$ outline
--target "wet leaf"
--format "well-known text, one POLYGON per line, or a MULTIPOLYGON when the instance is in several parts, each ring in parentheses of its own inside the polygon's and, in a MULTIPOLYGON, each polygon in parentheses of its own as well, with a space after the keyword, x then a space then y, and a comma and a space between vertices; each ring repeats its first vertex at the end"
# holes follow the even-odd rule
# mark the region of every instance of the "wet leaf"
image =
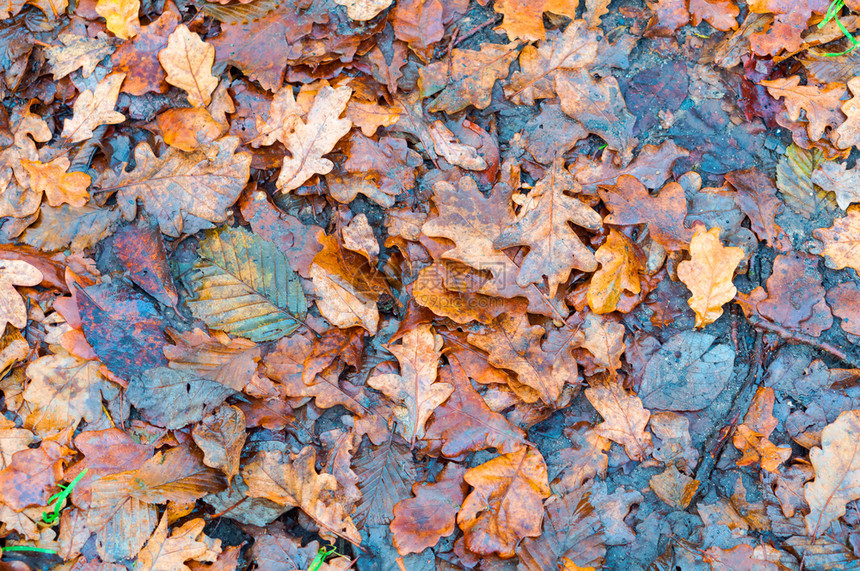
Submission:
POLYGON ((585 395, 589 401, 605 420, 595 427, 595 432, 600 435, 624 446, 628 456, 633 460, 643 460, 650 454, 652 447, 651 434, 644 430, 651 414, 644 408, 639 397, 626 391, 618 382, 610 382, 590 387, 585 390, 585 395))
POLYGON ((525 2, 517 2, 510 0, 500 0, 494 4, 495 11, 503 14, 504 18, 498 29, 505 31, 511 40, 520 39, 530 41, 544 39, 543 13, 547 12, 575 18, 577 3, 572 3, 561 0, 529 0, 525 2))
POLYGON ((768 88, 769 94, 778 99, 785 98, 785 103, 791 120, 796 121, 800 118, 801 110, 805 111, 808 124, 807 128, 810 139, 816 141, 822 138, 827 127, 835 129, 845 121, 845 116, 841 111, 841 104, 840 100, 846 92, 845 87, 835 83, 827 85, 820 89, 814 86, 800 86, 800 76, 793 76, 786 78, 771 80, 764 80, 760 83, 768 88))
POLYGON ((597 314, 609 313, 618 309, 618 304, 625 291, 636 295, 641 292, 640 275, 643 270, 641 256, 636 247, 627 237, 611 228, 605 243, 598 248, 594 255, 600 266, 592 276, 588 289, 587 298, 588 304, 592 311, 597 314))
POLYGON ((652 489, 658 497, 671 507, 680 510, 685 509, 693 499, 700 482, 678 471, 673 464, 661 474, 656 475, 651 478, 649 482, 652 489))
POLYGON ((89 197, 87 190, 91 181, 90 175, 80 172, 67 173, 70 163, 67 157, 59 157, 51 162, 44 163, 22 159, 21 164, 30 176, 30 185, 33 190, 39 193, 44 192, 49 205, 56 207, 64 203, 77 207, 81 207, 88 201, 89 197))
POLYGON ((692 295, 688 302, 696 314, 696 327, 703 327, 717 320, 723 313, 723 305, 732 300, 737 292, 732 282, 735 271, 745 254, 741 248, 723 246, 719 238, 720 228, 713 228, 706 232, 699 226, 691 241, 690 248, 691 260, 682 262, 678 267, 678 278, 686 284, 692 295))
POLYGON ((140 29, 140 23, 138 17, 141 5, 139 0, 98 0, 95 7, 96 13, 106 19, 106 23, 108 30, 121 39, 128 39, 137 35, 140 29))
POLYGON ((61 136, 69 139, 72 144, 89 139, 95 134, 93 130, 103 125, 111 125, 123 122, 126 116, 114 110, 121 85, 126 77, 126 73, 114 73, 109 75, 98 84, 94 91, 88 90, 83 91, 76 99, 73 107, 74 113, 72 117, 65 120, 61 136))
POLYGON ((189 103, 193 106, 208 106, 211 100, 211 96, 219 81, 212 75, 211 70, 215 56, 215 51, 213 47, 202 40, 197 34, 190 32, 184 24, 180 24, 169 36, 166 47, 158 52, 158 59, 167 74, 165 80, 170 84, 184 90, 187 94, 189 103))
POLYGON ((780 464, 788 460, 791 455, 791 447, 779 447, 770 442, 769 437, 779 423, 772 413, 775 400, 775 395, 772 388, 759 387, 749 408, 742 424, 737 427, 733 439, 734 445, 744 454, 737 462, 739 466, 746 466, 759 461, 763 469, 770 472, 776 472, 780 464))
POLYGON ((35 286, 42 282, 43 274, 34 266, 22 260, 0 260, 0 322, 5 330, 7 322, 18 329, 26 327, 28 319, 27 307, 20 295, 14 287, 15 285, 26 286, 35 286))
POLYGON ((240 464, 240 456, 246 437, 245 431, 246 427, 245 418, 241 410, 233 406, 224 405, 211 416, 204 419, 202 423, 195 426, 192 431, 192 436, 196 444, 204 453, 204 463, 208 466, 221 470, 227 477, 228 485, 239 472, 240 464))

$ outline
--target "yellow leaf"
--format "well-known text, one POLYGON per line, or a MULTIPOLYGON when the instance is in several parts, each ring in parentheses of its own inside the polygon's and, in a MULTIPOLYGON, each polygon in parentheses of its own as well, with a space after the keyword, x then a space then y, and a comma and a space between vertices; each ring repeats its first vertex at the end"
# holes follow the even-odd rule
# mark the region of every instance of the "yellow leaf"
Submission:
POLYGON ((616 310, 622 292, 626 291, 632 294, 637 294, 641 292, 639 272, 642 268, 636 255, 633 243, 627 238, 614 229, 610 229, 606 242, 598 248, 594 255, 597 261, 602 266, 593 274, 587 293, 587 299, 589 306, 594 313, 599 314, 608 313, 616 310))
POLYGON ((218 83, 218 79, 212 75, 211 71, 215 56, 215 48, 202 40, 197 34, 190 31, 184 24, 180 24, 168 37, 168 45, 158 53, 158 58, 167 75, 166 82, 182 89, 187 93, 189 103, 194 106, 207 106, 211 101, 211 96, 218 83))
POLYGON ((735 247, 724 247, 719 240, 719 228, 713 228, 706 232, 699 227, 692 239, 690 247, 691 260, 682 262, 678 268, 678 277, 686 284, 692 295, 688 302, 696 314, 696 327, 702 327, 713 322, 723 314, 722 306, 733 298, 737 292, 732 282, 734 272, 744 255, 743 249, 735 247))
POLYGON ((138 16, 141 5, 139 0, 98 0, 95 10, 98 14, 106 19, 108 30, 121 39, 128 39, 137 35, 140 30, 140 24, 138 16))
POLYGON ((30 176, 30 187, 37 192, 44 192, 48 202, 52 206, 59 206, 64 203, 77 207, 81 207, 88 201, 89 197, 87 190, 92 178, 86 173, 77 172, 67 173, 71 161, 65 156, 61 156, 48 163, 23 159, 21 163, 30 176))
POLYGON ((310 272, 317 297, 317 307, 325 318, 334 325, 340 328, 345 328, 360 324, 372 334, 376 333, 379 317, 375 301, 371 299, 362 300, 358 297, 358 293, 348 283, 342 282, 335 276, 327 272, 317 264, 312 264, 310 272))

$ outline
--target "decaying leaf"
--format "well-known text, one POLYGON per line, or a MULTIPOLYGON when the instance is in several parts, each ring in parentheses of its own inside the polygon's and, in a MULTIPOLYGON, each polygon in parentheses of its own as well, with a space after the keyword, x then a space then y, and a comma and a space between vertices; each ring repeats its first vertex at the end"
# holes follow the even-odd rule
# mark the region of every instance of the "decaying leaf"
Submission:
POLYGON ((32 189, 40 193, 44 192, 49 205, 56 207, 64 203, 77 207, 83 206, 89 198, 88 188, 92 179, 88 174, 80 172, 67 172, 70 165, 68 158, 64 157, 59 157, 51 162, 44 163, 22 159, 21 164, 30 176, 30 184, 32 189))
POLYGON ((738 465, 745 466, 760 461, 762 469, 772 472, 776 472, 779 466, 791 456, 791 449, 787 447, 779 447, 770 442, 769 438, 778 423, 777 419, 772 415, 775 397, 773 389, 768 387, 760 387, 757 391, 742 424, 737 427, 733 441, 736 447, 743 452, 743 457, 737 461, 738 465))

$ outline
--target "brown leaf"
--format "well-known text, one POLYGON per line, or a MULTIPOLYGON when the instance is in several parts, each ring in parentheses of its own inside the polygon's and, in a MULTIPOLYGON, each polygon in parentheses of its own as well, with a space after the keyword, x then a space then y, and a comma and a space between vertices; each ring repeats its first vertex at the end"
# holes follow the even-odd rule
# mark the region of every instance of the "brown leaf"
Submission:
POLYGON ((390 525, 395 546, 400 554, 419 553, 428 547, 434 547, 441 538, 451 535, 456 528, 455 521, 457 513, 466 496, 467 488, 463 479, 467 469, 456 463, 448 463, 433 484, 425 483, 418 483, 413 486, 414 497, 399 502, 394 508, 394 518, 390 525))
POLYGON ((768 80, 762 80, 760 84, 766 86, 770 94, 777 99, 785 98, 786 107, 792 121, 797 121, 800 117, 801 110, 805 111, 808 123, 807 130, 811 140, 816 141, 822 138, 827 127, 836 128, 845 121, 845 116, 841 110, 841 98, 846 92, 845 86, 837 83, 832 83, 820 88, 813 86, 799 86, 800 76, 792 76, 787 78, 768 80))
POLYGON ((555 81, 558 71, 585 68, 594 62, 597 56, 598 34, 596 30, 588 28, 585 20, 573 20, 563 32, 553 31, 549 33, 547 39, 538 42, 537 46, 528 45, 522 50, 519 60, 520 70, 513 73, 505 90, 505 95, 516 104, 534 105, 535 100, 555 97, 555 81))
MULTIPOLYGON (((767 278, 767 297, 757 305, 758 311, 768 319, 789 328, 803 331, 814 336, 818 336, 832 325, 832 316, 824 298, 825 292, 817 266, 817 260, 813 255, 794 253, 780 255, 774 260, 772 274, 767 278)), ((828 230, 816 230, 814 234, 820 239, 828 230)), ((832 246, 828 245, 823 254, 827 255, 832 246)), ((833 262, 828 258, 828 264, 833 262)))
POLYGON ((525 571, 554 571, 558 569, 596 569, 602 567, 606 551, 602 527, 587 490, 580 488, 562 496, 552 496, 545 504, 546 514, 543 521, 541 537, 534 539, 528 538, 522 542, 516 551, 520 561, 520 567, 525 571))
POLYGON ((340 87, 336 89, 324 87, 317 94, 305 121, 297 119, 293 128, 286 136, 285 145, 291 154, 290 158, 285 157, 276 185, 283 192, 288 192, 299 187, 315 174, 328 174, 334 166, 330 160, 322 157, 333 149, 335 144, 350 130, 352 123, 349 119, 338 119, 346 107, 352 92, 349 87, 340 87))
POLYGON ((855 335, 860 335, 860 287, 856 284, 852 282, 845 282, 834 287, 829 290, 826 295, 826 299, 832 309, 834 315, 841 318, 841 328, 848 333, 855 335))
POLYGON ((352 201, 358 192, 362 192, 379 205, 386 208, 393 206, 397 196, 411 188, 415 182, 418 168, 423 162, 419 154, 408 148, 406 140, 387 136, 374 140, 356 132, 350 137, 346 151, 349 157, 343 165, 345 171, 370 183, 370 187, 379 189, 369 194, 363 189, 367 186, 346 186, 347 193, 334 193, 334 186, 330 189, 337 200, 346 204, 352 201))
POLYGON ((706 21, 715 28, 722 31, 728 31, 737 28, 738 24, 736 18, 740 14, 740 10, 733 0, 690 0, 689 7, 692 23, 695 26, 699 25, 702 20, 706 21))
POLYGON ((358 21, 366 21, 371 20, 393 3, 393 0, 335 0, 335 3, 346 7, 349 18, 358 21))
POLYGON ((585 192, 594 195, 600 186, 615 185, 621 175, 629 175, 634 177, 644 184, 647 188, 654 189, 661 187, 670 176, 672 165, 678 158, 688 156, 690 152, 678 146, 669 139, 658 146, 652 145, 645 145, 633 161, 628 165, 621 167, 616 164, 617 156, 613 153, 607 152, 603 153, 601 162, 595 162, 586 155, 578 155, 570 170, 585 192))
POLYGON ((720 229, 715 227, 706 232, 699 225, 691 241, 690 248, 691 260, 680 263, 677 270, 679 279, 686 285, 692 294, 688 302, 696 314, 696 327, 703 327, 716 321, 723 313, 722 306, 733 299, 737 291, 732 282, 735 270, 744 257, 744 251, 740 248, 723 246, 719 239, 720 229))
POLYGON ((251 341, 239 338, 233 339, 221 332, 215 332, 211 338, 198 328, 183 334, 169 328, 167 332, 176 344, 165 346, 163 350, 172 369, 188 371, 202 378, 217 382, 238 391, 242 390, 254 374, 261 355, 260 349, 251 341))
POLYGON ((315 263, 311 267, 310 274, 314 284, 314 288, 317 298, 317 307, 322 315, 330 322, 337 327, 344 328, 360 325, 372 334, 376 334, 379 316, 375 300, 365 300, 350 284, 338 279, 327 272, 320 266, 315 263))
POLYGON ((815 470, 815 479, 804 487, 804 496, 810 507, 810 513, 805 517, 809 534, 814 538, 824 533, 831 523, 846 513, 846 504, 860 498, 858 482, 860 478, 860 452, 857 445, 860 428, 860 411, 852 410, 841 413, 835 421, 824 428, 821 438, 821 447, 813 448, 810 452, 810 460, 815 470))
POLYGON ((211 493, 224 489, 226 480, 221 474, 203 464, 202 455, 190 445, 185 445, 158 452, 134 472, 129 472, 130 476, 127 487, 130 496, 148 503, 163 503, 168 501, 181 502, 193 501, 211 493))
POLYGON ((546 332, 543 327, 529 324, 526 313, 501 316, 487 334, 469 334, 468 342, 489 353, 488 362, 494 366, 514 371, 517 375, 518 382, 530 389, 529 394, 520 394, 521 398, 526 396, 526 402, 535 402, 539 399, 548 405, 552 405, 560 399, 566 382, 573 384, 579 379, 576 370, 576 362, 565 347, 557 353, 544 350, 539 342, 546 332))
POLYGON ((835 220, 831 228, 814 230, 813 234, 822 244, 820 254, 826 258, 826 265, 831 268, 840 269, 847 267, 860 271, 860 257, 856 245, 860 237, 860 208, 855 206, 849 209, 846 216, 835 220))
POLYGON ((860 147, 860 80, 853 77, 846 83, 852 95, 851 99, 843 103, 841 109, 843 113, 847 118, 843 123, 836 128, 836 144, 841 148, 846 149, 852 146, 860 147))
POLYGON ((121 123, 125 120, 125 116, 114 110, 121 86, 126 76, 126 73, 113 73, 104 78, 96 87, 94 91, 86 90, 81 93, 75 101, 73 109, 74 113, 72 117, 65 119, 61 136, 69 139, 72 144, 89 139, 94 135, 93 130, 103 125, 109 125, 121 123))
POLYGON ((590 375, 596 372, 609 371, 614 374, 621 366, 621 357, 626 347, 624 343, 625 325, 607 320, 601 317, 589 314, 585 319, 582 329, 585 337, 578 345, 590 352, 593 358, 593 368, 585 373, 590 375))
POLYGON ((441 368, 439 372, 441 381, 454 386, 454 391, 448 399, 436 409, 436 412, 428 423, 424 438, 433 446, 440 446, 441 453, 448 458, 457 458, 469 452, 492 448, 502 453, 511 452, 525 444, 525 434, 518 428, 510 424, 505 417, 491 410, 472 386, 458 358, 453 355, 448 355, 450 366, 441 368))
POLYGON ((47 506, 49 496, 57 489, 56 485, 63 476, 63 466, 72 451, 52 440, 44 440, 39 448, 21 450, 13 454, 11 462, 0 473, 0 489, 5 505, 18 512, 30 506, 47 506))
POLYGON ((368 525, 389 525, 394 517, 393 508, 401 501, 409 498, 412 485, 419 480, 419 473, 408 445, 400 438, 393 435, 379 446, 370 446, 365 442, 353 460, 353 469, 359 479, 357 484, 362 496, 354 514, 356 524, 361 527, 368 525))
POLYGON ((645 430, 650 414, 642 405, 642 401, 634 394, 627 392, 619 382, 611 382, 591 387, 585 390, 585 396, 603 418, 604 422, 595 427, 595 432, 601 436, 623 445, 628 456, 633 460, 642 461, 650 454, 652 447, 651 434, 645 430))
POLYGON ((733 439, 734 446, 743 452, 743 457, 736 462, 740 466, 745 466, 760 462, 763 469, 769 472, 776 472, 781 464, 789 459, 791 452, 791 447, 779 447, 770 442, 769 437, 778 424, 777 419, 772 415, 775 398, 775 394, 772 388, 766 387, 760 387, 757 391, 749 408, 742 424, 737 427, 733 439))
POLYGON ((654 449, 654 457, 667 465, 672 464, 687 473, 692 473, 696 466, 699 455, 698 451, 693 445, 689 430, 690 422, 688 418, 672 412, 658 412, 652 414, 649 426, 659 440, 654 449))
POLYGON ((206 523, 203 519, 198 518, 187 521, 180 527, 173 530, 169 538, 167 529, 168 519, 166 512, 145 547, 139 552, 134 568, 143 571, 192 571, 185 563, 189 560, 214 562, 221 551, 220 540, 212 540, 203 533, 203 529, 206 523))
POLYGON ((161 303, 175 308, 178 301, 178 295, 168 265, 165 246, 159 230, 141 217, 138 223, 124 226, 115 234, 114 249, 117 257, 128 273, 132 281, 161 303))
POLYGON ((213 142, 225 131, 206 109, 201 107, 194 107, 190 108, 169 109, 158 115, 157 120, 158 127, 162 131, 166 144, 186 152, 192 152, 213 142))
POLYGON ((97 184, 101 191, 118 191, 117 201, 127 220, 134 220, 137 210, 137 199, 141 200, 145 209, 156 218, 162 233, 177 238, 183 231, 192 233, 211 226, 207 222, 222 222, 227 218, 226 210, 235 202, 248 179, 251 157, 248 153, 235 153, 239 141, 236 137, 224 137, 205 149, 188 154, 171 147, 157 158, 148 144, 142 143, 135 148, 136 168, 130 172, 123 170, 116 174, 109 171, 101 176, 97 184))
POLYGON ((755 552, 757 549, 745 544, 741 544, 729 549, 725 549, 715 546, 708 548, 705 552, 703 559, 710 564, 713 571, 776 571, 782 567, 776 563, 756 556, 755 552))
POLYGON ((582 123, 586 130, 599 136, 607 143, 609 149, 617 151, 621 157, 622 166, 628 165, 632 159, 633 150, 639 141, 632 136, 636 118, 628 110, 616 79, 610 75, 597 82, 589 72, 582 69, 563 73, 556 76, 555 87, 563 109, 566 114, 582 123))
POLYGON ((192 32, 183 24, 179 24, 173 32, 169 35, 166 47, 158 52, 158 59, 167 74, 166 82, 183 90, 187 93, 189 103, 194 107, 208 106, 211 101, 211 96, 218 84, 218 79, 212 75, 211 71, 215 56, 215 49, 201 39, 197 34, 192 32))
POLYGON ((406 0, 397 3, 391 15, 391 21, 396 38, 405 42, 420 54, 443 38, 444 32, 442 21, 443 5, 439 0, 406 0))
POLYGON ((782 228, 776 224, 775 217, 781 212, 783 204, 776 196, 776 188, 771 178, 754 168, 745 170, 732 172, 725 174, 726 179, 737 191, 735 199, 738 205, 749 218, 752 231, 763 241, 770 246, 783 252, 791 249, 791 243, 782 228))
POLYGON ((484 44, 480 51, 457 49, 451 50, 450 61, 436 62, 423 67, 419 72, 418 89, 422 98, 438 95, 428 109, 432 112, 443 111, 449 114, 456 113, 471 105, 478 109, 484 109, 490 104, 492 88, 497 80, 507 77, 510 65, 516 57, 518 44, 511 43, 506 45, 484 44))
POLYGON ((89 199, 88 189, 91 179, 89 175, 81 172, 67 173, 70 163, 68 158, 61 156, 47 163, 22 159, 20 163, 30 176, 30 188, 39 193, 44 192, 49 205, 57 207, 64 203, 79 207, 83 206, 89 199))
POLYGON ((194 441, 204 454, 203 462, 208 466, 221 470, 227 477, 228 485, 239 472, 241 451, 246 439, 246 428, 245 417, 241 410, 233 406, 224 405, 212 415, 206 418, 192 429, 192 436, 194 441))
POLYGON ((139 34, 131 41, 125 42, 111 55, 112 71, 126 73, 126 79, 123 84, 120 91, 139 96, 149 92, 166 92, 169 86, 165 80, 166 75, 157 58, 157 53, 166 47, 169 34, 173 32, 181 20, 179 12, 168 2, 163 13, 154 21, 142 27, 139 34))
POLYGON ((570 448, 563 448, 555 453, 550 457, 550 468, 561 468, 562 472, 550 483, 554 492, 565 496, 580 489, 589 480, 599 475, 605 476, 609 460, 606 454, 611 445, 610 441, 596 433, 589 423, 581 422, 573 426, 565 429, 565 435, 574 445, 570 448))
POLYGON ((595 257, 569 225, 569 222, 593 232, 602 229, 602 217, 572 194, 578 193, 580 189, 573 177, 564 167, 564 159, 558 158, 544 178, 537 182, 527 197, 528 202, 523 208, 516 222, 506 228, 494 241, 493 246, 499 250, 518 245, 529 246, 529 251, 520 268, 516 283, 525 288, 528 284, 542 284, 545 276, 549 285, 549 297, 555 296, 558 286, 569 278, 572 269, 590 273, 597 269, 595 257))
POLYGON ((296 124, 304 113, 301 107, 296 102, 292 86, 288 85, 277 90, 272 98, 267 115, 263 117, 255 116, 257 135, 248 143, 254 148, 271 145, 278 141, 285 143, 290 132, 294 129, 296 124))
POLYGON ((670 465, 663 473, 651 477, 649 482, 652 489, 658 497, 672 508, 680 510, 686 509, 689 504, 692 500, 700 483, 700 482, 678 471, 674 465, 670 465))
POLYGON ((464 478, 473 488, 465 500, 457 516, 458 525, 465 535, 465 545, 472 552, 478 555, 487 556, 495 553, 504 558, 512 557, 520 540, 529 537, 538 537, 541 533, 542 505, 544 499, 550 496, 545 463, 540 453, 532 447, 525 447, 519 450, 499 456, 467 471, 464 478))
POLYGON ((282 505, 292 507, 299 507, 320 526, 320 536, 332 540, 337 536, 358 544, 362 541, 351 519, 333 494, 337 488, 336 478, 328 474, 318 474, 314 466, 315 460, 315 449, 311 446, 306 446, 300 453, 287 455, 275 450, 259 451, 251 461, 242 468, 243 476, 249 487, 248 496, 265 498, 282 505))
POLYGON ((496 12, 503 14, 504 19, 497 29, 506 32, 510 40, 522 39, 527 41, 531 41, 544 39, 545 35, 543 20, 543 12, 549 12, 575 19, 578 0, 571 2, 563 0, 529 0, 525 2, 517 2, 513 0, 498 0, 493 7, 496 12))
POLYGON ((397 428, 401 435, 414 446, 416 440, 423 438, 425 424, 435 409, 450 396, 454 389, 452 385, 436 381, 438 364, 441 353, 442 340, 429 325, 421 325, 403 335, 401 345, 388 344, 385 346, 397 359, 400 365, 400 374, 373 375, 367 382, 370 386, 382 392, 394 402, 394 412, 399 421, 397 428))
POLYGON ((600 266, 592 276, 588 287, 587 296, 588 305, 594 313, 599 314, 609 313, 618 309, 618 305, 624 292, 637 295, 641 292, 640 275, 644 270, 641 252, 628 238, 611 227, 606 241, 598 248, 594 255, 600 266))
POLYGON ((42 282, 43 276, 40 270, 23 260, 1 259, 0 264, 0 321, 1 327, 5 330, 7 322, 17 328, 22 329, 27 325, 28 317, 27 306, 14 286, 35 286, 42 282))
POLYGON ((204 379, 187 370, 179 370, 158 366, 131 377, 126 394, 127 399, 139 410, 142 417, 151 423, 171 429, 178 429, 192 423, 198 422, 218 407, 234 391, 220 383, 204 379))

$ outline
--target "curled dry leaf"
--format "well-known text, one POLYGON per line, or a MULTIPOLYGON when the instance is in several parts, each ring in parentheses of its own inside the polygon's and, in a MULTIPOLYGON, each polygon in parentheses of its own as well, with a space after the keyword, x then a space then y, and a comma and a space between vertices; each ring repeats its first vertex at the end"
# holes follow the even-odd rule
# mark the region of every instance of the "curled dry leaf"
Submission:
POLYGON ((744 251, 740 248, 723 246, 719 238, 720 229, 715 227, 705 232, 700 225, 692 238, 690 246, 691 260, 680 263, 677 270, 679 279, 684 282, 692 294, 688 302, 696 314, 696 327, 703 327, 717 320, 723 313, 722 306, 733 299, 737 291, 732 282, 735 270, 744 257, 744 251))

